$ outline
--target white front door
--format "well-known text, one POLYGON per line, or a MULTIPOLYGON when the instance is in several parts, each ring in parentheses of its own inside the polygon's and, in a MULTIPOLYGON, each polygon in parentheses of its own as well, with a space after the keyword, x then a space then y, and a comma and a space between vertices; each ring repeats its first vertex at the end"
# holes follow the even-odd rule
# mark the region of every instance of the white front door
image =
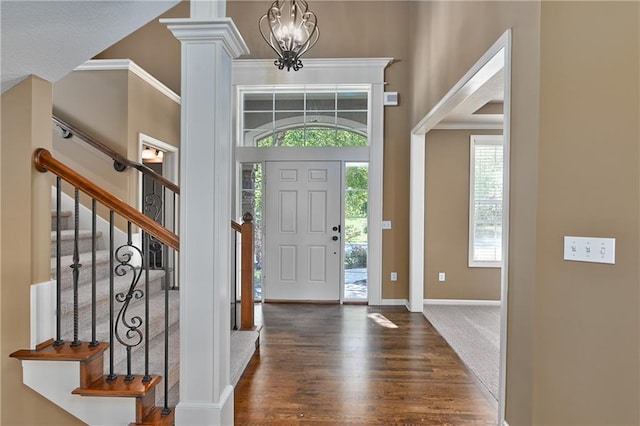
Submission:
POLYGON ((341 225, 341 162, 266 162, 265 187, 265 266, 264 291, 266 300, 340 301, 341 225))

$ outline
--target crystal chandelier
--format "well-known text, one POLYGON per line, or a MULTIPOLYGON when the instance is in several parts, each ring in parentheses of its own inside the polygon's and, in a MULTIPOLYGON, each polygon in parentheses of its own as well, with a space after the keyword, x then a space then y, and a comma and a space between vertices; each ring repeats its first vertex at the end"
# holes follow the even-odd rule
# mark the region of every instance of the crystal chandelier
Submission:
POLYGON ((319 36, 316 14, 309 10, 307 2, 303 0, 276 0, 272 4, 266 14, 261 17, 259 23, 260 32, 263 38, 278 55, 274 63, 278 68, 297 71, 303 67, 300 57, 317 43, 319 36))

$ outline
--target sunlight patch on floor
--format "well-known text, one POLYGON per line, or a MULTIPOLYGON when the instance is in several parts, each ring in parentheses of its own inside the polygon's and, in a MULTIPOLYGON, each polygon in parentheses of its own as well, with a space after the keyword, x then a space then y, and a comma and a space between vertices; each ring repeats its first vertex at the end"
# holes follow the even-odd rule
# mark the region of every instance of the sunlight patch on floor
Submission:
POLYGON ((371 319, 379 325, 386 328, 398 328, 398 326, 388 319, 383 315, 380 313, 371 313, 366 316, 371 319))

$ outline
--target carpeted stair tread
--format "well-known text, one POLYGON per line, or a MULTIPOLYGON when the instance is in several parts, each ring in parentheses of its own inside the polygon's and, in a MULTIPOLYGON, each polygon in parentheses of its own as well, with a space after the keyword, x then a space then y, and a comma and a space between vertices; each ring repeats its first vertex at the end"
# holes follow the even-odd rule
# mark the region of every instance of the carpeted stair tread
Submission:
MULTIPOLYGON (((179 324, 175 323, 169 329, 169 355, 170 353, 168 368, 169 372, 168 383, 170 391, 179 381, 179 324)), ((164 333, 161 333, 149 342, 150 353, 149 360, 149 373, 161 376, 164 381, 164 333)), ((135 351, 140 353, 137 353, 132 358, 132 371, 139 372, 144 372, 144 363, 143 346, 135 351)), ((164 383, 160 382, 156 390, 156 405, 163 405, 164 401, 164 383)), ((127 365, 125 357, 114 368, 115 374, 126 374, 127 365)), ((168 405, 172 405, 171 400, 168 405)))
MULTIPOLYGON (((75 233, 74 229, 66 229, 60 231, 61 237, 61 241, 69 241, 69 240, 73 241, 75 233)), ((91 239, 92 235, 92 231, 88 230, 78 230, 78 237, 82 239, 82 238, 87 239, 91 239)), ((54 244, 57 240, 57 231, 53 230, 55 231, 51 231, 51 240, 54 244)), ((101 238, 102 234, 99 230, 96 233, 96 238, 101 238)))
MULTIPOLYGON (((71 229, 72 212, 70 211, 61 211, 60 214, 61 229, 71 229)), ((57 228, 57 222, 56 220, 57 214, 56 210, 52 209, 51 212, 51 229, 55 231, 57 228)))
MULTIPOLYGON (((97 279, 108 277, 109 273, 109 265, 110 255, 109 250, 96 250, 96 271, 97 279)), ((91 282, 92 256, 90 252, 84 252, 79 254, 79 262, 82 266, 80 269, 79 280, 79 284, 91 282)), ((65 288, 73 285, 72 273, 73 255, 61 256, 61 287, 65 288)), ((56 278, 56 260, 53 256, 51 259, 51 276, 54 281, 56 278)))
MULTIPOLYGON (((75 247, 75 230, 62 230, 60 237, 60 252, 62 256, 71 255, 73 254, 75 247)), ((93 240, 93 235, 91 231, 83 230, 78 230, 78 249, 80 253, 91 251, 93 240)), ((57 231, 51 231, 51 257, 55 257, 57 252, 57 231)), ((101 232, 96 232, 96 245, 98 238, 101 238, 102 234, 101 232)))
MULTIPOLYGON (((105 318, 109 312, 110 288, 110 279, 96 280, 96 316, 99 320, 105 318)), ((78 294, 78 310, 80 318, 86 318, 87 323, 87 327, 90 327, 90 321, 92 297, 92 287, 90 282, 79 285, 78 294)), ((65 288, 61 290, 61 312, 64 318, 73 314, 73 297, 74 291, 73 286, 65 288)), ((152 295, 162 290, 162 279, 164 276, 164 271, 160 270, 149 270, 149 281, 150 291, 152 295)), ((130 273, 124 276, 114 276, 114 293, 127 292, 131 284, 132 278, 130 273)), ((145 278, 143 273, 138 286, 145 287, 145 278)))
MULTIPOLYGON (((150 297, 149 304, 149 333, 150 340, 164 332, 164 292, 157 292, 150 297)), ((169 291, 169 327, 177 323, 179 319, 179 295, 177 291, 169 291)), ((110 336, 110 329, 108 316, 108 312, 106 316, 97 318, 96 336, 98 341, 103 342, 109 342, 110 336)), ((144 322, 144 299, 137 299, 133 298, 126 315, 128 320, 134 317, 140 317, 144 322)), ((91 330, 90 315, 80 319, 79 336, 79 340, 84 341, 91 341, 91 330)), ((73 320, 72 315, 68 315, 63 318, 63 340, 73 340, 73 320)), ((118 365, 126 356, 126 348, 117 341, 116 336, 114 336, 116 344, 112 347, 114 354, 114 365, 118 365)), ((114 318, 116 320, 122 304, 117 302, 114 305, 114 318)), ((125 336, 126 329, 118 328, 120 336, 125 336)), ((143 346, 143 342, 133 349, 136 351, 143 346)), ((146 327, 143 324, 140 331, 145 332, 146 327)), ((105 368, 108 364, 108 356, 105 359, 105 368)))
POLYGON ((243 331, 236 330, 231 331, 230 344, 231 351, 230 366, 230 371, 231 383, 236 386, 250 360, 255 352, 259 337, 259 333, 256 331, 243 331))

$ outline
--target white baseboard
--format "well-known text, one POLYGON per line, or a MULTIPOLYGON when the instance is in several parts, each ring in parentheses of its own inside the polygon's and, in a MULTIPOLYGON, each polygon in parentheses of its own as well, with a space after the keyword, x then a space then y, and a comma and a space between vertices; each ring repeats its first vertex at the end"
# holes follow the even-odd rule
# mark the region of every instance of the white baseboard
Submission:
POLYGON ((454 299, 424 299, 424 305, 465 305, 488 306, 501 306, 501 301, 497 300, 476 300, 454 299))
POLYGON ((381 301, 381 305, 384 306, 408 306, 408 301, 405 299, 382 299, 381 301))
POLYGON ((503 426, 509 426, 509 424, 505 421, 507 420, 503 420, 503 426))

